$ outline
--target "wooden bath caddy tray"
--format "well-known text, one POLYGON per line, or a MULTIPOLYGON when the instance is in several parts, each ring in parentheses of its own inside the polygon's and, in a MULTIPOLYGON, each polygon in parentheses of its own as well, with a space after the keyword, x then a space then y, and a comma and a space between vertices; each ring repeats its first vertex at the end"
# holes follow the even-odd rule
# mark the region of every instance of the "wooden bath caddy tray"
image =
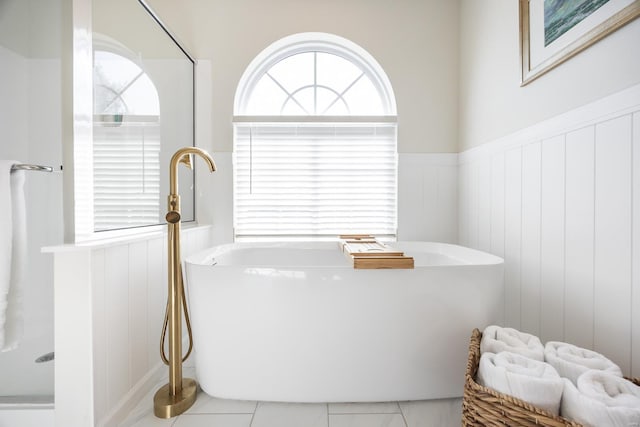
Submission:
POLYGON ((404 253, 376 240, 375 237, 368 235, 341 235, 339 238, 339 244, 342 251, 353 263, 354 269, 414 269, 414 258, 403 255, 404 253))

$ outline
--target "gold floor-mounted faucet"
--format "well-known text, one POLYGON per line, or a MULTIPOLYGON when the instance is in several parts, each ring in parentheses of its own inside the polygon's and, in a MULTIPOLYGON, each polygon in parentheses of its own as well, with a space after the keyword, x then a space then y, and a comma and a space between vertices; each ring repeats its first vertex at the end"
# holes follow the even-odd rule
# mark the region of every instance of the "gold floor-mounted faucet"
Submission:
POLYGON ((154 414, 161 418, 170 418, 181 414, 191 407, 196 400, 197 386, 196 380, 182 377, 182 364, 190 355, 193 345, 189 316, 186 304, 181 264, 180 243, 181 218, 180 205, 180 197, 178 191, 178 167, 181 162, 191 169, 193 164, 192 157, 195 153, 205 160, 211 172, 216 170, 215 164, 211 156, 204 150, 194 147, 185 147, 177 151, 172 157, 170 163, 170 193, 168 197, 168 211, 166 215, 166 220, 168 224, 168 298, 160 348, 162 360, 169 366, 169 383, 159 388, 154 397, 154 414), (186 355, 182 357, 182 324, 181 311, 184 311, 186 324, 189 336, 189 348, 186 355), (169 347, 169 357, 164 356, 164 342, 168 325, 169 347))

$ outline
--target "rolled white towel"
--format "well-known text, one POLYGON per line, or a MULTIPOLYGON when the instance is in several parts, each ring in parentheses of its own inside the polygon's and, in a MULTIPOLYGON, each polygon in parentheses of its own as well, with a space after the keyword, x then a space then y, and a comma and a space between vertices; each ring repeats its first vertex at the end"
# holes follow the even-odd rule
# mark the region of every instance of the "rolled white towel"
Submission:
POLYGON ((587 427, 619 427, 640 426, 640 387, 621 377, 603 371, 589 370, 578 377, 577 387, 570 381, 564 378, 565 386, 561 407, 561 416, 576 421, 587 427))
POLYGON ((481 354, 486 352, 497 353, 504 351, 520 354, 535 360, 544 361, 544 347, 539 338, 533 335, 521 332, 515 329, 491 325, 484 329, 480 345, 481 354))
POLYGON ((502 352, 497 354, 491 353, 485 353, 481 356, 478 369, 478 383, 497 391, 520 399, 549 412, 554 415, 558 415, 564 386, 563 381, 554 368, 549 364, 517 354, 508 352, 502 352))
POLYGON ((565 377, 575 384, 580 375, 590 369, 605 371, 617 376, 622 377, 622 373, 619 367, 613 362, 601 354, 591 350, 586 349, 570 344, 562 342, 551 341, 546 343, 544 353, 545 361, 553 366, 557 370, 561 377, 565 377))

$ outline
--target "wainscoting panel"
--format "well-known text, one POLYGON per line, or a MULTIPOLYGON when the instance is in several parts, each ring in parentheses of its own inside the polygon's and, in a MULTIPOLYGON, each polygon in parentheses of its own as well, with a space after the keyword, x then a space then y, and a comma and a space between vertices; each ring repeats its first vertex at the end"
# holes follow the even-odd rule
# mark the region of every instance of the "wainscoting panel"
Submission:
POLYGON ((150 368, 156 365, 159 360, 159 342, 164 314, 168 289, 167 278, 167 261, 162 261, 167 255, 167 243, 165 238, 157 238, 147 241, 147 261, 145 265, 147 269, 147 304, 148 302, 146 328, 147 326, 147 366, 150 368))
POLYGON ((129 283, 128 279, 129 273, 129 245, 120 245, 106 248, 104 252, 105 261, 104 278, 105 290, 104 301, 105 315, 107 320, 105 349, 107 357, 107 407, 114 407, 118 402, 130 389, 130 373, 129 358, 131 354, 129 346, 129 283))
POLYGON ((540 277, 541 268, 540 259, 541 253, 540 249, 541 193, 541 142, 525 145, 522 152, 522 236, 521 259, 521 327, 536 335, 540 333, 541 286, 540 277))
POLYGON ((633 226, 632 267, 632 297, 631 301, 632 305, 632 325, 632 372, 636 375, 640 375, 640 267, 640 166, 640 125, 640 113, 634 113, 632 127, 633 131, 633 144, 632 148, 633 154, 633 204, 632 209, 633 215, 632 222, 633 226))
POLYGON ((135 384, 141 380, 145 373, 149 370, 147 350, 147 343, 152 337, 147 336, 147 312, 149 308, 147 301, 147 261, 148 259, 147 254, 148 246, 147 242, 137 242, 129 245, 129 311, 128 315, 129 329, 128 344, 131 351, 130 356, 130 375, 129 384, 135 384))
POLYGON ((478 188, 483 189, 483 193, 478 192, 477 203, 478 215, 477 228, 478 240, 477 245, 479 249, 489 252, 491 249, 491 169, 491 163, 485 160, 478 165, 477 172, 478 188))
MULTIPOLYGON (((163 232, 154 232, 145 237, 135 237, 107 242, 53 248, 56 272, 56 294, 67 302, 68 310, 56 310, 56 376, 75 379, 71 383, 85 384, 85 387, 67 388, 56 396, 56 417, 65 420, 65 426, 71 427, 88 425, 105 426, 118 426, 134 405, 156 385, 160 375, 166 373, 160 360, 159 346, 167 293, 167 266, 166 237, 163 232), (75 403, 80 398, 91 401, 86 406, 86 413, 79 411, 75 403), (71 300, 67 295, 73 295, 75 305, 69 306, 71 300), (91 356, 86 356, 86 349, 90 349, 91 356)), ((182 237, 182 253, 184 258, 211 245, 211 227, 183 228, 182 237)))
MULTIPOLYGON (((105 294, 105 249, 96 249, 91 255, 91 268, 90 272, 91 276, 92 290, 91 294, 93 315, 93 336, 107 337, 107 320, 105 294)), ((95 414, 105 414, 108 408, 107 363, 108 348, 106 339, 103 338, 93 343, 94 395, 94 410, 95 414)))
POLYGON ((601 352, 619 364, 626 375, 640 376, 640 223, 640 85, 460 154, 459 183, 459 242, 485 251, 489 240, 489 251, 505 258, 505 317, 506 325, 539 335, 543 341, 562 340, 601 352), (485 178, 488 167, 490 178, 485 178), (487 202, 490 207, 487 219, 487 202))
POLYGON ((470 195, 472 192, 473 181, 471 183, 469 171, 471 169, 471 165, 465 164, 460 164, 458 172, 458 179, 459 187, 458 192, 459 196, 458 207, 458 215, 459 219, 457 228, 458 234, 458 243, 465 246, 474 246, 469 241, 472 237, 469 228, 473 219, 472 216, 475 212, 472 208, 470 195))
POLYGON ((565 208, 564 204, 565 196, 565 144, 564 135, 542 141, 541 164, 545 166, 544 174, 541 169, 540 184, 540 284, 540 335, 547 336, 551 340, 561 340, 563 335, 564 278, 565 226, 565 208))
POLYGON ((505 154, 505 244, 505 300, 506 308, 505 317, 507 324, 515 328, 521 328, 521 297, 522 233, 522 148, 510 149, 505 154))
POLYGON ((495 155, 490 159, 491 167, 491 175, 490 192, 486 195, 490 200, 491 207, 489 228, 491 244, 489 251, 501 257, 504 257, 505 241, 505 180, 504 176, 505 172, 505 154, 502 152, 495 155))
POLYGON ((436 154, 402 153, 399 156, 398 179, 398 240, 420 240, 456 243, 458 238, 457 221, 457 186, 458 179, 457 154, 436 154))
POLYGON ((626 115, 595 125, 595 227, 594 300, 594 348, 599 352, 616 354, 616 361, 625 372, 630 372, 631 300, 631 183, 631 115, 626 115))
POLYGON ((565 286, 564 337, 571 337, 573 344, 589 348, 593 348, 593 291, 594 281, 593 277, 594 237, 594 210, 595 150, 594 129, 590 127, 573 132, 569 132, 566 136, 565 181, 565 286))

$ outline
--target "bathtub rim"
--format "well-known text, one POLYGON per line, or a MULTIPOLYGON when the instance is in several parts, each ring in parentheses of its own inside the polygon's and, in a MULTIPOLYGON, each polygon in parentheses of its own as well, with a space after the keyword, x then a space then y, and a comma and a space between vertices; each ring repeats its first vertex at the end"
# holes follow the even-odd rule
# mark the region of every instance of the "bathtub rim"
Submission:
MULTIPOLYGON (((250 263, 234 264, 213 264, 212 260, 219 254, 226 253, 235 249, 261 248, 268 249, 278 248, 319 249, 328 249, 335 245, 335 250, 339 252, 338 242, 316 241, 288 241, 286 242, 238 242, 218 244, 198 252, 184 259, 185 264, 208 266, 214 266, 218 269, 227 268, 286 268, 290 267, 301 268, 343 268, 354 269, 345 256, 345 262, 340 265, 328 264, 316 265, 312 264, 306 265, 279 265, 275 266, 264 263, 254 265, 250 263)), ((422 251, 451 258, 459 262, 451 264, 439 264, 421 265, 417 262, 414 269, 431 268, 461 268, 477 266, 483 266, 504 265, 504 258, 479 250, 451 243, 424 241, 398 241, 390 243, 390 246, 403 250, 407 256, 411 256, 419 246, 438 250, 422 251)))

